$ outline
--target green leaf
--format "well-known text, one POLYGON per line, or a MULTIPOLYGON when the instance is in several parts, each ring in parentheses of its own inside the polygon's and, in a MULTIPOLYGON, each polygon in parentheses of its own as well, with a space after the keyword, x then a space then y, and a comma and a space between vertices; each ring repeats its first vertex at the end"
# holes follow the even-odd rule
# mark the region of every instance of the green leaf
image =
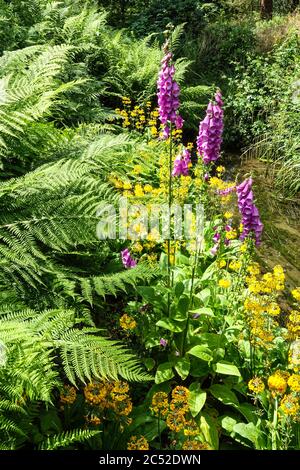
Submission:
POLYGON ((168 258, 166 254, 167 253, 161 253, 160 259, 159 262, 159 266, 162 273, 166 273, 168 269, 168 258))
POLYGON ((190 313, 194 314, 196 313, 202 315, 210 316, 213 317, 215 316, 213 310, 210 308, 204 307, 193 310, 190 310, 190 313))
POLYGON ((227 432, 231 434, 233 431, 234 426, 237 424, 237 420, 229 416, 225 416, 220 419, 220 420, 222 428, 226 430, 227 432))
POLYGON ((201 413, 199 426, 204 436, 205 440, 209 443, 213 450, 218 450, 219 446, 219 441, 218 432, 216 424, 214 420, 211 416, 206 413, 202 412, 204 413, 201 413))
POLYGON ((209 265, 209 266, 204 272, 201 278, 201 281, 203 281, 207 280, 211 278, 215 272, 216 267, 215 264, 216 263, 213 263, 209 265))
POLYGON ((210 297, 211 293, 209 288, 205 288, 197 294, 197 297, 201 300, 204 305, 206 305, 210 297))
POLYGON ((244 404, 240 404, 238 409, 241 414, 246 418, 248 422, 252 422, 252 423, 256 424, 258 420, 258 417, 256 411, 256 407, 252 405, 249 403, 242 403, 244 404))
POLYGON ((187 296, 183 296, 179 299, 178 304, 178 309, 181 314, 186 318, 189 306, 189 299, 187 296))
POLYGON ((238 369, 235 365, 234 365, 224 361, 214 364, 213 368, 216 373, 222 374, 235 376, 240 377, 241 375, 238 369))
POLYGON ((260 436, 261 438, 261 433, 259 429, 252 423, 244 424, 246 423, 236 423, 233 428, 233 432, 234 432, 247 439, 253 443, 256 449, 258 448, 258 443, 260 436))
POLYGON ((177 282, 174 289, 175 295, 178 299, 183 293, 184 291, 184 284, 180 281, 178 282, 177 282))
POLYGON ((170 319, 166 317, 164 317, 156 323, 157 326, 173 332, 182 332, 184 329, 184 324, 176 322, 175 320, 170 319))
POLYGON ((215 384, 211 386, 209 390, 214 397, 223 403, 227 405, 239 406, 239 403, 237 398, 233 391, 229 389, 226 385, 216 384, 215 384))
POLYGON ((141 296, 142 298, 148 301, 152 301, 155 299, 156 295, 155 290, 153 287, 145 286, 139 286, 137 287, 137 291, 141 296))
POLYGON ((145 367, 146 367, 148 371, 152 370, 155 365, 155 363, 154 359, 150 358, 148 358, 144 360, 145 367))
POLYGON ((171 363, 167 362, 159 365, 155 376, 155 383, 158 384, 169 380, 175 376, 174 372, 173 372, 171 363))
POLYGON ((210 353, 210 350, 204 346, 198 345, 196 345, 186 353, 197 357, 203 360, 204 361, 208 362, 212 360, 212 357, 210 353))
POLYGON ((207 394, 205 393, 207 392, 202 391, 199 383, 195 382, 190 385, 189 390, 189 406, 192 416, 195 417, 197 416, 203 407, 205 403, 207 394))
POLYGON ((175 369, 178 374, 181 378, 183 380, 185 380, 187 377, 189 373, 190 369, 190 361, 188 357, 184 357, 180 359, 179 359, 175 366, 175 369))

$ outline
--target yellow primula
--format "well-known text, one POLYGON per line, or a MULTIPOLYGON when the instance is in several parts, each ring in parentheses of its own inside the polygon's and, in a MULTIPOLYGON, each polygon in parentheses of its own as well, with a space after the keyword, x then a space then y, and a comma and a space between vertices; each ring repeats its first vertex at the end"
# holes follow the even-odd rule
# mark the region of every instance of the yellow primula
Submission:
POLYGON ((232 282, 228 279, 220 279, 218 283, 218 285, 222 288, 226 288, 230 287, 231 283, 232 282))
POLYGON ((248 386, 249 390, 256 394, 260 393, 264 391, 265 387, 264 383, 261 378, 257 377, 253 377, 248 383, 248 386))

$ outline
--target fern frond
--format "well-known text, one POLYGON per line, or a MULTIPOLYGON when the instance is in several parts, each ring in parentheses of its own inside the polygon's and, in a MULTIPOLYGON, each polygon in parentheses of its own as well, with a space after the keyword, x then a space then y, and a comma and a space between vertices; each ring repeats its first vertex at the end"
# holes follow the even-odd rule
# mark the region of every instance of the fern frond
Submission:
POLYGON ((93 430, 79 429, 73 429, 56 435, 50 436, 38 446, 40 450, 54 450, 62 448, 68 448, 71 444, 76 443, 80 443, 99 435, 100 431, 96 430, 92 431, 93 430))

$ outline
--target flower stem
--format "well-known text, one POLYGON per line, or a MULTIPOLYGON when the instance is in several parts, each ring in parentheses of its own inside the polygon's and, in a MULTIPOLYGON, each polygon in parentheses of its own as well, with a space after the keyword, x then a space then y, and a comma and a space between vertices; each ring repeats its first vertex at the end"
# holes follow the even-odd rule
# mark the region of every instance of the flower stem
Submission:
POLYGON ((187 335, 189 324, 189 318, 190 320, 189 314, 189 310, 192 308, 193 304, 193 299, 194 283, 196 270, 198 263, 198 258, 199 252, 198 241, 197 239, 196 245, 196 249, 193 267, 192 270, 191 285, 189 301, 189 305, 187 314, 187 318, 184 332, 182 340, 181 355, 182 356, 183 356, 185 348, 187 335))
POLYGON ((277 430, 278 412, 278 401, 277 396, 274 401, 274 409, 272 427, 272 450, 277 450, 277 430))
MULTIPOLYGON (((168 278, 167 282, 168 290, 171 286, 171 216, 172 194, 172 158, 173 154, 172 127, 172 122, 170 122, 170 134, 169 141, 170 139, 169 148, 169 177, 168 196, 169 218, 169 236, 167 242, 167 254, 168 258, 167 265, 167 278, 168 278)), ((168 292, 168 316, 170 312, 170 292, 168 292)))

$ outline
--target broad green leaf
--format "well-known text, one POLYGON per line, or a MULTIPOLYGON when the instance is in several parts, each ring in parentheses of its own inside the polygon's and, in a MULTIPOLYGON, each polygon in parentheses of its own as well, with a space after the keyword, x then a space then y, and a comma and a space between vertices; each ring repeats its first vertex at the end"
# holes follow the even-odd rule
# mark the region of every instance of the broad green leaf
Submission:
POLYGON ((258 416, 256 412, 256 407, 249 403, 242 403, 244 404, 240 404, 238 408, 239 412, 246 418, 248 422, 252 422, 252 423, 256 424, 258 420, 258 416))
POLYGON ((184 291, 184 284, 180 281, 178 282, 177 282, 174 289, 175 295, 178 299, 183 293, 184 291))
POLYGON ((175 320, 170 319, 166 317, 164 317, 156 323, 157 326, 168 330, 174 332, 182 332, 184 329, 184 324, 176 322, 175 320))
POLYGON ((201 301, 202 301, 205 306, 210 297, 211 293, 209 288, 206 288, 197 294, 198 299, 199 297, 201 301))
POLYGON ((156 295, 155 290, 153 287, 147 286, 138 286, 137 289, 137 291, 141 296, 144 299, 148 301, 152 301, 155 299, 156 295))
POLYGON ((176 371, 183 381, 184 380, 187 378, 190 370, 190 361, 188 357, 183 357, 176 362, 175 366, 174 366, 176 371))
POLYGON ((175 254, 176 261, 176 265, 189 265, 190 263, 190 258, 186 256, 179 252, 175 254))
POLYGON ((214 420, 211 416, 206 413, 201 413, 199 426, 205 438, 206 442, 208 442, 212 448, 214 450, 218 450, 219 446, 219 441, 218 432, 216 424, 214 420))
POLYGON ((207 347, 199 345, 196 345, 186 353, 197 357, 203 360, 204 361, 208 362, 212 360, 212 356, 209 349, 207 347))
POLYGON ((222 361, 222 362, 215 363, 213 367, 215 372, 220 374, 231 375, 235 376, 240 377, 241 375, 238 369, 235 365, 222 361))
POLYGON ((204 307, 202 307, 194 310, 190 310, 190 313, 194 314, 196 313, 202 315, 210 316, 213 317, 215 316, 213 310, 210 308, 204 307))
POLYGON ((234 432, 247 439, 253 443, 256 449, 258 448, 258 442, 261 434, 259 429, 252 423, 244 424, 246 423, 237 423, 233 428, 233 432, 234 432))
POLYGON ((201 278, 201 281, 204 281, 210 279, 213 275, 215 273, 216 267, 215 263, 213 263, 209 265, 209 266, 204 272, 201 278))
POLYGON ((223 403, 227 405, 239 406, 239 403, 237 398, 233 391, 229 389, 226 385, 216 384, 215 384, 211 386, 209 390, 214 397, 223 403))
POLYGON ((199 413, 203 407, 205 403, 207 394, 202 390, 201 389, 200 384, 196 382, 195 382, 190 385, 189 390, 189 405, 190 411, 193 417, 196 417, 199 413))
POLYGON ((148 358, 144 360, 145 367, 146 367, 148 371, 152 370, 155 365, 155 363, 154 359, 150 358, 148 358))
POLYGON ((188 310, 189 306, 189 298, 187 296, 183 296, 179 299, 178 304, 178 309, 181 314, 186 317, 187 315, 188 310))
POLYGON ((155 376, 155 383, 158 384, 169 380, 175 376, 174 372, 173 372, 171 363, 167 362, 159 365, 155 376))
POLYGON ((229 416, 225 416, 220 419, 220 420, 222 428, 225 429, 230 435, 233 431, 234 426, 237 424, 237 420, 229 416))

